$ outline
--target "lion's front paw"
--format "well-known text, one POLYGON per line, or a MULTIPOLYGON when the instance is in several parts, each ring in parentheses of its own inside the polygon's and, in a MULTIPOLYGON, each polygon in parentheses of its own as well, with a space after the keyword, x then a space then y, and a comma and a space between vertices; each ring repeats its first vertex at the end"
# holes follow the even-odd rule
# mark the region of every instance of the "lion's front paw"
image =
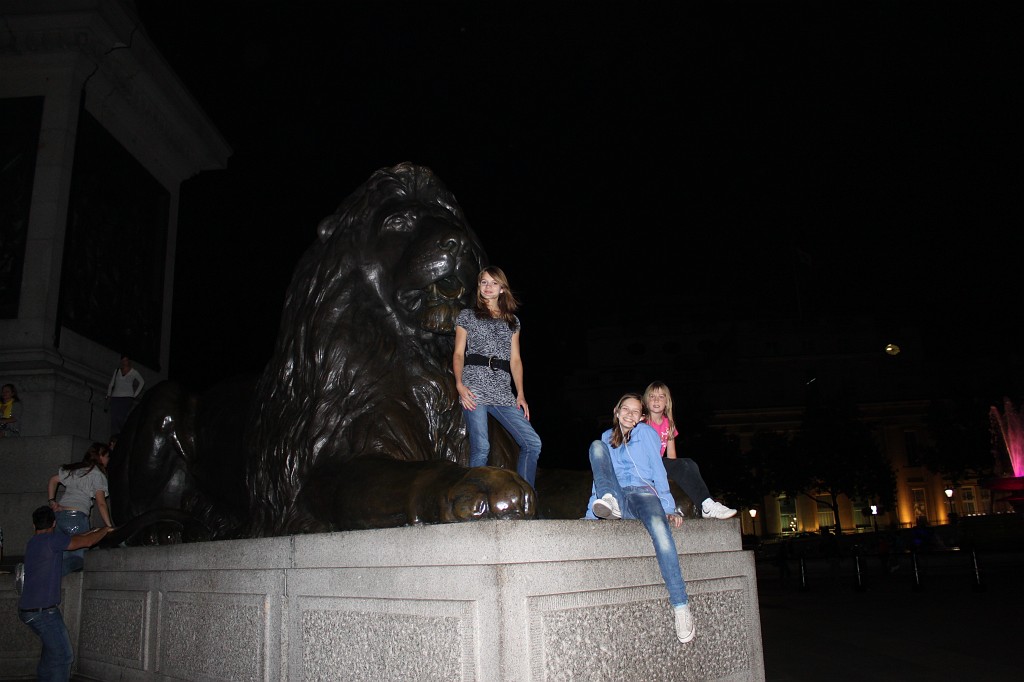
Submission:
POLYGON ((438 517, 441 522, 459 522, 492 518, 501 519, 530 519, 535 517, 535 493, 532 487, 514 471, 489 466, 466 469, 465 474, 455 481, 439 499, 438 517))

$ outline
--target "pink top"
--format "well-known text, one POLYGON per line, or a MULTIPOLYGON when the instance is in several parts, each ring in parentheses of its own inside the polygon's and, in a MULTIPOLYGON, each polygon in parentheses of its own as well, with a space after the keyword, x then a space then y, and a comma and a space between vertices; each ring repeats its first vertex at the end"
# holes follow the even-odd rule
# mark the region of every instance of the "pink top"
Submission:
POLYGON ((669 434, 669 420, 664 417, 659 425, 648 418, 646 421, 659 435, 661 442, 661 456, 664 457, 667 449, 668 441, 679 435, 677 429, 673 428, 671 434, 669 434))

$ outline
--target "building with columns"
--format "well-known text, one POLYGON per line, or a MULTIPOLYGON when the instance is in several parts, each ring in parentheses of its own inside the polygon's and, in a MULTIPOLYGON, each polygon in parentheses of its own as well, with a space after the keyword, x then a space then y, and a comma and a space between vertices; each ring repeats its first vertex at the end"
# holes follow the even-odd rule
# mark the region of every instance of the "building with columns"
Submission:
POLYGON ((28 534, 30 512, 44 498, 45 481, 58 464, 80 458, 91 441, 106 441, 110 435, 106 390, 123 352, 129 356, 149 387, 167 377, 180 183, 202 171, 225 168, 231 149, 149 40, 131 0, 0 0, 0 285, 0 382, 15 384, 22 403, 21 437, 0 439, 0 464, 6 472, 0 487, 0 523, 14 547, 28 534), (11 532, 23 525, 26 533, 11 532))

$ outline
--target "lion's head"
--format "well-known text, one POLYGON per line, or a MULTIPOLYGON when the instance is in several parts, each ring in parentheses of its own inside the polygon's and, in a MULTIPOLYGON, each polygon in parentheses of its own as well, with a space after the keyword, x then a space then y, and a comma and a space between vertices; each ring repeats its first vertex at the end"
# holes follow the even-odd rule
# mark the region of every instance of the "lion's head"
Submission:
POLYGON ((454 198, 429 169, 406 163, 378 171, 319 225, 318 238, 301 259, 288 290, 275 352, 263 375, 255 397, 256 413, 249 439, 247 474, 255 533, 262 534, 322 529, 302 491, 312 475, 329 475, 332 465, 363 455, 381 455, 404 460, 446 459, 465 464, 465 434, 450 372, 454 321, 459 310, 470 304, 484 252, 454 198))

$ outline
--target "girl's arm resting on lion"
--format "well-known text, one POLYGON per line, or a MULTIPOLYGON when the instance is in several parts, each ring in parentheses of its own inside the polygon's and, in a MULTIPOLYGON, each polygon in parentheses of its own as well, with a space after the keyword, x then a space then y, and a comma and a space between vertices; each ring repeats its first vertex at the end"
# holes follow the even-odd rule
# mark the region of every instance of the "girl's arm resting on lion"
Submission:
POLYGON ((666 450, 665 457, 669 459, 676 459, 677 455, 675 445, 674 438, 669 438, 667 441, 667 446, 666 450))

